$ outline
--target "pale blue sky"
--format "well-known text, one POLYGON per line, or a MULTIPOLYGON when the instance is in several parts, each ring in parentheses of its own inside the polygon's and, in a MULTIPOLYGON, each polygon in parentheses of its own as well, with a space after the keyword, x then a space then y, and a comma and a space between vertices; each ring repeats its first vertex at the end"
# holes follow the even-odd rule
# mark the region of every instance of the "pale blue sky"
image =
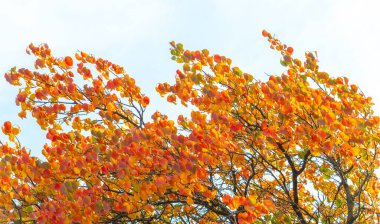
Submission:
POLYGON ((26 46, 30 43, 48 43, 56 56, 72 55, 79 49, 110 60, 123 66, 151 98, 151 107, 173 116, 182 110, 167 104, 153 91, 158 82, 173 82, 177 66, 170 58, 168 43, 172 40, 183 43, 187 48, 194 49, 208 48, 212 53, 218 53, 230 57, 235 65, 261 79, 267 79, 264 73, 279 74, 285 69, 279 65, 279 54, 269 49, 268 44, 261 35, 261 30, 265 28, 276 35, 281 40, 295 48, 295 54, 302 57, 304 51, 318 51, 321 69, 335 76, 345 75, 354 83, 358 84, 366 94, 373 97, 376 104, 375 109, 380 115, 379 67, 380 61, 380 1, 374 0, 272 0, 230 1, 220 0, 208 1, 140 0, 100 1, 96 0, 84 1, 0 0, 0 27, 2 31, 0 41, 0 123, 9 120, 22 127, 21 141, 36 155, 40 155, 40 151, 45 141, 43 133, 39 131, 33 119, 22 120, 17 118, 18 109, 13 102, 18 89, 7 84, 2 76, 11 66, 24 67, 31 67, 34 59, 25 53, 26 46))

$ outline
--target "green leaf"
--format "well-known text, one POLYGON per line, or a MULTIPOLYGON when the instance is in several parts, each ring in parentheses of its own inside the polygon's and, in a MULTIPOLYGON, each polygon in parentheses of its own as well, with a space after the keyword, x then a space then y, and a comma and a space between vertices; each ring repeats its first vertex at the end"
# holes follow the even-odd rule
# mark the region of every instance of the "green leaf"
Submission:
POLYGON ((341 207, 343 203, 341 199, 337 199, 336 201, 336 205, 339 209, 341 207))
POLYGON ((305 155, 307 150, 303 150, 298 152, 298 157, 302 159, 304 159, 305 155))
POLYGON ((50 168, 50 164, 47 162, 42 162, 39 160, 37 160, 36 163, 37 167, 45 169, 49 169, 50 168))
POLYGON ((177 49, 178 49, 182 51, 183 49, 183 44, 179 43, 176 45, 177 49))
POLYGON ((325 173, 328 171, 327 167, 323 166, 322 165, 319 169, 320 172, 324 174, 325 173))
POLYGON ((323 179, 327 180, 330 179, 331 176, 329 175, 331 174, 325 173, 322 174, 323 179))
POLYGON ((103 203, 100 201, 99 201, 95 203, 95 207, 94 208, 95 212, 100 212, 103 208, 103 203))
POLYGON ((140 188, 138 184, 136 182, 133 186, 133 190, 137 192, 139 192, 140 188))
POLYGON ((92 142, 93 143, 98 143, 98 141, 96 137, 95 136, 91 136, 92 142))
POLYGON ((73 192, 73 188, 71 182, 65 182, 64 185, 65 183, 65 187, 69 193, 72 193, 73 192))
POLYGON ((242 71, 237 67, 236 67, 232 68, 232 69, 234 73, 235 74, 239 76, 243 75, 242 74, 242 71))
POLYGON ((31 205, 26 207, 25 207, 24 211, 28 213, 35 211, 34 210, 33 206, 31 205))

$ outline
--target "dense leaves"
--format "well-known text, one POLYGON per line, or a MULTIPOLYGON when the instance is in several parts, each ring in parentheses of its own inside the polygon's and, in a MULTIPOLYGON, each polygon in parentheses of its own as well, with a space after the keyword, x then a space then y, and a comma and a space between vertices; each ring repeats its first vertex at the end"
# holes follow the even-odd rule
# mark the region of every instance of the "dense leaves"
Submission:
POLYGON ((9 83, 20 87, 16 100, 21 109, 19 116, 24 118, 31 114, 46 133, 47 142, 42 150, 45 157, 44 161, 30 155, 17 139, 20 129, 7 120, 1 129, 10 139, 0 145, 0 221, 55 223, 132 222, 233 223, 333 223, 371 223, 379 221, 379 182, 374 172, 379 166, 379 118, 373 115, 371 98, 365 96, 356 85, 352 84, 344 77, 333 78, 327 73, 319 70, 316 52, 307 52, 305 62, 293 57, 294 48, 284 45, 265 30, 261 33, 269 40, 270 47, 281 53, 281 64, 287 68, 283 74, 270 76, 267 81, 261 81, 233 66, 231 59, 217 54, 211 55, 208 50, 192 51, 184 49, 183 45, 171 42, 172 59, 182 66, 177 72, 175 84, 161 83, 156 88, 158 93, 174 104, 178 102, 185 106, 192 105, 191 115, 187 117, 180 115, 175 122, 159 112, 153 114, 150 121, 144 120, 144 112, 150 101, 123 68, 106 60, 82 52, 59 58, 54 57, 46 44, 38 46, 30 45, 26 51, 36 57, 35 70, 13 68, 4 76, 9 83))

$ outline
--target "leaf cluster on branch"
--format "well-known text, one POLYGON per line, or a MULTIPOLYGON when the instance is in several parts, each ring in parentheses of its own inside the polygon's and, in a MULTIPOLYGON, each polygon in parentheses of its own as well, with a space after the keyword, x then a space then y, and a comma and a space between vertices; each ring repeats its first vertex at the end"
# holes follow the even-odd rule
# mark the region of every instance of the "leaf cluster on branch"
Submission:
POLYGON ((233 66, 230 58, 210 54, 208 50, 192 51, 185 49, 182 44, 171 42, 172 59, 181 65, 176 75, 174 84, 162 83, 155 87, 158 93, 172 103, 193 107, 190 117, 180 115, 175 122, 157 110, 148 122, 144 115, 150 100, 140 89, 122 67, 111 62, 80 51, 73 56, 54 57, 46 43, 39 46, 29 45, 26 52, 35 56, 35 70, 13 68, 5 74, 6 81, 15 86, 20 86, 16 101, 21 110, 19 117, 32 116, 46 134, 47 142, 42 150, 46 162, 32 156, 16 137, 20 130, 7 120, 1 129, 10 139, 0 144, 0 222, 77 223, 291 223, 372 223, 380 221, 379 192, 380 185, 374 172, 379 166, 380 120, 373 112, 371 98, 365 96, 357 86, 349 83, 346 77, 332 77, 327 73, 319 70, 317 52, 306 52, 304 61, 293 57, 293 48, 285 45, 264 30, 262 34, 282 56, 281 63, 286 69, 282 75, 271 75, 267 81, 261 81, 233 66))

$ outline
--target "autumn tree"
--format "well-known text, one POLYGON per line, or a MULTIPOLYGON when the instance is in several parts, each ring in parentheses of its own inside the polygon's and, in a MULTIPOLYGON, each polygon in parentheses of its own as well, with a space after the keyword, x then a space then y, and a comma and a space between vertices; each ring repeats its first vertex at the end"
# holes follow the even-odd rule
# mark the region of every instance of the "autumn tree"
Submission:
POLYGON ((34 70, 13 68, 5 74, 6 81, 15 86, 21 86, 15 102, 21 109, 19 115, 22 119, 31 115, 46 133, 47 142, 42 150, 44 159, 32 157, 17 137, 20 129, 7 120, 1 129, 9 140, 0 144, 0 218, 1 222, 76 223, 121 223, 126 222, 155 223, 380 223, 379 184, 375 171, 379 168, 379 117, 374 116, 371 99, 345 77, 332 77, 327 73, 319 70, 316 52, 306 52, 304 61, 293 57, 293 48, 281 43, 268 32, 262 31, 272 47, 282 55, 281 64, 286 67, 283 74, 270 76, 267 81, 261 81, 233 66, 230 58, 210 54, 208 50, 192 51, 184 49, 183 45, 170 42, 172 59, 181 65, 173 84, 157 84, 157 92, 173 104, 192 105, 191 117, 181 116, 175 121, 156 111, 149 120, 144 116, 149 100, 122 67, 84 52, 78 52, 74 56, 54 57, 46 43, 39 46, 29 45, 26 52, 36 57, 34 70))

